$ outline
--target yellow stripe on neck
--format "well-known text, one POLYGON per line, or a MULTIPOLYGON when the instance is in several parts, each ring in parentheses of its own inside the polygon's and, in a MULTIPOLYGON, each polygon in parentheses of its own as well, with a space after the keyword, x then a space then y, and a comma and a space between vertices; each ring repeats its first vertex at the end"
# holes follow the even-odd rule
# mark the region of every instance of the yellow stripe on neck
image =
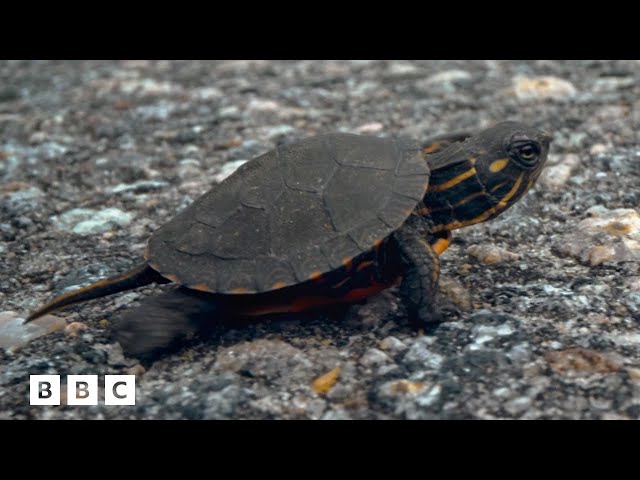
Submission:
POLYGON ((433 233, 445 230, 451 230, 464 227, 482 222, 498 211, 503 209, 507 206, 509 201, 518 191, 521 185, 525 173, 521 173, 511 190, 502 198, 498 204, 472 219, 464 221, 456 221, 446 224, 436 225, 432 231, 433 233))
POLYGON ((428 192, 439 192, 450 188, 456 185, 469 178, 477 173, 475 167, 473 167, 461 174, 446 182, 440 184, 432 185, 428 186, 428 192))

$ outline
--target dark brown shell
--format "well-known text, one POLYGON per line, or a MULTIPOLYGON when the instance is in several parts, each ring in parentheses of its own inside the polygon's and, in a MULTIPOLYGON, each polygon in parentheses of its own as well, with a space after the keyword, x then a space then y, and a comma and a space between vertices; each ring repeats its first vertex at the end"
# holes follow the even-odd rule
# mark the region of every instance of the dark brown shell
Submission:
POLYGON ((418 144, 400 139, 384 139, 346 134, 328 134, 280 147, 248 162, 222 183, 215 186, 155 233, 149 241, 146 257, 150 265, 164 276, 185 286, 215 293, 235 293, 266 292, 310 280, 340 267, 357 256, 369 250, 401 226, 424 196, 428 185, 429 171, 418 144))

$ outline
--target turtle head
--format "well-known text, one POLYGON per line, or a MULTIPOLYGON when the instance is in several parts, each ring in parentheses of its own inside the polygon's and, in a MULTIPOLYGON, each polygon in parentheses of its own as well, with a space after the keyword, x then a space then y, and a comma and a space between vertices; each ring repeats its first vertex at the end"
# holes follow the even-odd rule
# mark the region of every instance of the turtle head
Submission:
POLYGON ((551 137, 544 131, 515 122, 503 122, 468 138, 464 142, 455 143, 433 155, 426 155, 432 172, 427 193, 424 199, 425 206, 421 213, 429 215, 436 226, 435 231, 451 230, 491 219, 505 211, 520 199, 537 179, 546 161, 551 137))

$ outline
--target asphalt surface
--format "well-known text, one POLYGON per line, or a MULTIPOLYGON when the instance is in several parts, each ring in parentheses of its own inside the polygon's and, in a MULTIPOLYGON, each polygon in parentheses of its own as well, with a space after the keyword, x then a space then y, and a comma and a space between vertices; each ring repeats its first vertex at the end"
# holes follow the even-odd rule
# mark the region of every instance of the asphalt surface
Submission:
POLYGON ((497 419, 640 419, 640 207, 640 61, 335 61, 99 62, 7 61, 0 63, 0 419, 122 418, 253 419, 497 419), (457 130, 477 130, 503 120, 518 120, 546 130, 554 135, 549 161, 538 183, 517 205, 494 221, 455 231, 453 245, 442 257, 441 303, 446 322, 421 336, 408 325, 394 288, 344 311, 283 315, 240 324, 220 322, 206 338, 195 337, 177 352, 146 362, 124 356, 109 328, 122 311, 171 286, 153 286, 71 307, 26 330, 19 319, 56 295, 136 265, 150 234, 243 162, 280 144, 335 130, 383 136, 406 135, 417 139, 457 130), (29 375, 62 375, 85 374, 135 374, 137 382, 135 406, 66 406, 36 406, 29 406, 29 375))

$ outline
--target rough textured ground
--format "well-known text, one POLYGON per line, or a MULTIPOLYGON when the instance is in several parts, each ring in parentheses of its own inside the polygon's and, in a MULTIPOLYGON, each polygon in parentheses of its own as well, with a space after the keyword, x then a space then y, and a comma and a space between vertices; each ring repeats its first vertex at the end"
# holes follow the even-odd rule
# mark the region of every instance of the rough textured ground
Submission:
POLYGON ((321 418, 325 419, 448 418, 640 418, 640 147, 636 133, 640 127, 640 61, 561 61, 157 62, 0 62, 0 313, 0 418, 321 418), (552 156, 538 184, 518 205, 493 222, 457 231, 454 244, 443 256, 442 301, 447 321, 424 336, 417 336, 406 323, 393 289, 343 313, 291 315, 240 325, 219 325, 208 339, 194 339, 182 350, 150 364, 126 358, 109 333, 109 323, 123 310, 164 287, 145 288, 68 309, 44 329, 52 331, 21 347, 13 345, 19 317, 64 290, 124 270, 139 260, 149 234, 244 161, 281 143, 332 130, 381 135, 404 134, 419 138, 452 130, 481 128, 506 118, 527 122, 553 132, 552 156), (137 374, 137 406, 29 407, 29 374, 137 374))

